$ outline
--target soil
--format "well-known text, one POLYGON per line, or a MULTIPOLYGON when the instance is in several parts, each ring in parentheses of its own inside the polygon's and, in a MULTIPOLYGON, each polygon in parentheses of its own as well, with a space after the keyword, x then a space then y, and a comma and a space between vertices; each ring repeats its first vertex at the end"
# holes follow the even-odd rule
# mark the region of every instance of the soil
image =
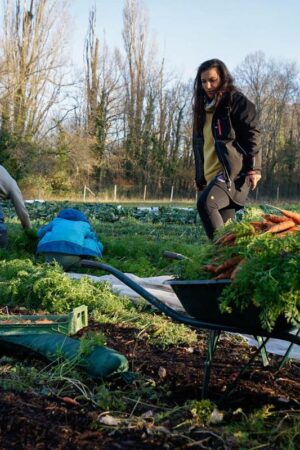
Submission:
MULTIPOLYGON (((147 405, 137 402, 133 404, 131 416, 122 422, 122 426, 102 424, 100 418, 105 416, 104 412, 88 402, 71 403, 66 399, 39 395, 35 393, 0 390, 0 446, 1 450, 18 449, 34 450, 38 449, 69 450, 86 449, 121 450, 134 449, 138 450, 159 449, 238 449, 233 437, 223 438, 222 433, 209 426, 188 427, 184 428, 183 423, 191 418, 190 413, 183 409, 162 421, 158 426, 154 426, 151 416, 155 402, 150 397, 147 405), (144 418, 139 421, 139 416, 144 418)), ((136 330, 130 327, 107 324, 100 324, 90 321, 89 327, 81 331, 78 335, 97 329, 101 330, 107 338, 107 345, 126 355, 130 364, 130 370, 137 374, 142 373, 158 387, 165 388, 164 402, 171 408, 190 400, 200 399, 206 353, 206 332, 199 332, 198 344, 190 348, 176 346, 165 350, 149 344, 146 332, 136 339, 136 330)), ((246 413, 270 404, 279 409, 299 408, 300 363, 289 361, 282 370, 276 369, 280 357, 272 356, 268 367, 263 367, 260 358, 256 359, 242 376, 233 392, 218 408, 230 416, 231 412, 241 407, 246 413)), ((254 348, 249 347, 243 340, 227 335, 220 338, 215 354, 208 395, 211 400, 217 403, 228 385, 237 374, 242 362, 253 354, 254 348)), ((125 386, 125 381, 119 376, 115 382, 117 386, 125 386)), ((276 448, 269 445, 268 449, 276 448)))

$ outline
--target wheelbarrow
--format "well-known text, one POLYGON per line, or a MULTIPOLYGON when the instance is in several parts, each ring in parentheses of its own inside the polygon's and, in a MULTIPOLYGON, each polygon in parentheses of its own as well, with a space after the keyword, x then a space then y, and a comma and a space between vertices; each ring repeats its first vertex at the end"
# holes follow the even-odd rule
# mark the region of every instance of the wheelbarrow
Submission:
POLYGON ((165 304, 122 272, 109 265, 95 261, 82 259, 80 263, 80 267, 102 270, 113 275, 137 293, 153 306, 169 317, 178 322, 201 330, 205 329, 209 331, 207 343, 207 355, 204 370, 204 377, 202 387, 201 398, 207 398, 211 369, 214 355, 221 332, 225 332, 252 335, 258 340, 258 348, 246 364, 241 369, 239 373, 226 390, 220 401, 225 400, 235 387, 238 381, 257 355, 261 354, 264 366, 268 364, 265 346, 270 338, 274 338, 286 341, 290 344, 280 363, 280 369, 284 365, 289 356, 293 344, 300 344, 300 328, 296 327, 296 334, 291 333, 291 327, 283 321, 279 320, 272 332, 268 332, 260 327, 259 322, 252 311, 247 311, 246 315, 238 314, 221 314, 218 307, 218 298, 223 288, 231 282, 230 280, 200 280, 190 281, 170 280, 170 284, 184 308, 186 313, 176 311, 165 304), (203 298, 207 301, 202 302, 203 298))

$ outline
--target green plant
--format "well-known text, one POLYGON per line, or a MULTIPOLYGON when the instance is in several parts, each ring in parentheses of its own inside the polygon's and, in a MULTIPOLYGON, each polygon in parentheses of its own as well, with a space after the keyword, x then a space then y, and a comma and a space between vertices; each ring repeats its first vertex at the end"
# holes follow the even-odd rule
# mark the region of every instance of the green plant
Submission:
POLYGON ((192 415, 196 420, 198 422, 202 424, 206 424, 210 422, 211 415, 216 406, 212 401, 205 399, 199 401, 197 400, 186 401, 185 407, 190 411, 192 415))
POLYGON ((106 345, 106 339, 105 335, 99 332, 88 332, 81 337, 80 342, 80 355, 82 356, 86 356, 90 355, 93 351, 96 345, 102 346, 106 345))
POLYGON ((244 312, 250 308, 259 318, 262 328, 271 331, 274 327, 278 319, 284 317, 288 323, 300 323, 300 232, 293 233, 278 237, 265 233, 253 235, 251 231, 251 224, 246 221, 238 223, 229 223, 218 233, 217 238, 232 233, 236 236, 234 244, 228 246, 211 243, 196 249, 190 258, 177 263, 175 272, 180 279, 210 279, 216 275, 204 269, 206 265, 217 266, 237 256, 243 259, 243 263, 233 282, 224 289, 220 297, 220 306, 221 312, 230 314, 234 311, 244 312))
POLYGON ((177 344, 191 345, 197 341, 196 333, 184 325, 174 323, 160 314, 153 314, 145 309, 145 302, 135 305, 128 298, 119 296, 113 293, 108 282, 93 283, 86 275, 78 280, 73 280, 64 273, 61 267, 56 264, 35 264, 30 260, 17 260, 0 261, 0 282, 1 294, 0 305, 7 306, 23 306, 32 310, 45 310, 58 313, 68 312, 74 307, 83 304, 87 305, 90 312, 94 312, 95 319, 103 322, 118 323, 131 323, 139 330, 148 330, 150 341, 164 347, 177 344))
POLYGON ((237 275, 235 281, 229 286, 224 289, 220 297, 221 301, 220 307, 222 312, 231 312, 234 307, 242 311, 250 307, 256 308, 258 312, 262 327, 269 331, 273 329, 277 319, 281 316, 285 317, 287 321, 291 323, 300 321, 300 232, 283 238, 278 238, 270 236, 261 236, 248 242, 244 250, 245 259, 246 261, 237 275))
POLYGON ((112 293, 111 289, 108 283, 94 283, 86 277, 83 277, 79 280, 72 280, 69 276, 65 274, 60 266, 56 264, 35 264, 30 260, 15 259, 8 261, 0 261, 0 277, 1 297, 0 301, 1 305, 18 306, 24 306, 29 309, 38 310, 44 309, 50 312, 54 312, 61 313, 70 311, 74 306, 78 306, 84 303, 89 307, 91 312, 97 305, 111 297, 116 300, 118 297, 112 293))
POLYGON ((233 436, 235 440, 235 448, 242 450, 252 450, 257 449, 272 448, 280 450, 298 450, 300 442, 300 422, 299 411, 276 411, 273 406, 267 404, 260 409, 248 415, 247 415, 239 408, 234 412, 231 420, 231 424, 225 428, 225 435, 233 436))

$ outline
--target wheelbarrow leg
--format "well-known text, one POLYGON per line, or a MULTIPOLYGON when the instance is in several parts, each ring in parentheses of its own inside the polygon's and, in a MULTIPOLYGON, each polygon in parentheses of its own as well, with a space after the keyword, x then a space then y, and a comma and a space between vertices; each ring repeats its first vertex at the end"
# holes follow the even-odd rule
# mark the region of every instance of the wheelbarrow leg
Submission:
POLYGON ((254 336, 257 341, 259 346, 262 346, 261 349, 260 353, 261 355, 263 366, 266 367, 269 365, 269 360, 267 354, 266 348, 265 345, 262 345, 263 343, 264 342, 262 337, 260 336, 254 336))
MULTIPOLYGON (((287 361, 289 357, 289 355, 291 351, 294 344, 292 343, 290 343, 290 344, 280 363, 279 368, 279 369, 283 368, 287 361)), ((299 336, 300 332, 300 328, 299 328, 295 336, 299 336)))
POLYGON ((261 338, 261 343, 258 348, 248 361, 241 369, 236 377, 230 384, 223 395, 218 402, 219 404, 223 402, 226 399, 236 386, 239 380, 246 370, 250 365, 259 353, 261 352, 262 348, 264 348, 270 337, 267 337, 264 339, 261 338))
POLYGON ((204 374, 202 390, 201 397, 203 399, 207 397, 207 393, 210 379, 210 376, 213 358, 214 354, 219 338, 221 331, 219 330, 213 330, 209 332, 209 334, 207 342, 207 356, 206 361, 204 365, 204 374))

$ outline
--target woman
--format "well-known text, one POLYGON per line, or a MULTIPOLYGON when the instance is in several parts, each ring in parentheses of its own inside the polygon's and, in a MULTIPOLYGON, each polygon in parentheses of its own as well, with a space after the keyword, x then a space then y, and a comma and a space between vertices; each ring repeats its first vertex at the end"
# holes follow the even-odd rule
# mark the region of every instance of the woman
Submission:
POLYGON ((197 207, 207 235, 212 240, 215 231, 223 226, 229 219, 233 219, 237 210, 243 207, 250 189, 254 190, 261 177, 261 153, 258 142, 259 134, 257 127, 256 113, 254 105, 240 92, 235 88, 232 77, 224 63, 216 58, 200 64, 194 84, 193 123, 193 146, 196 168, 196 185, 201 193, 198 202, 197 207))

